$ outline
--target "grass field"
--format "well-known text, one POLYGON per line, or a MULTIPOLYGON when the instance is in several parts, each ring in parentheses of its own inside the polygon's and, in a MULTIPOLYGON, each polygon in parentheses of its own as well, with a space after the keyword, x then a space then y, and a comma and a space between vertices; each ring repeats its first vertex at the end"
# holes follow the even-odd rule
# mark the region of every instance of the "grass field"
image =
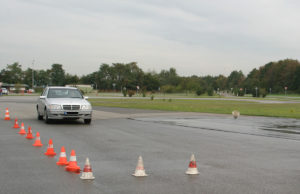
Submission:
POLYGON ((155 110, 175 111, 190 112, 217 113, 224 114, 230 114, 234 110, 239 110, 242 115, 263 116, 281 117, 294 118, 300 118, 300 103, 269 104, 264 104, 255 102, 239 101, 210 100, 203 100, 169 99, 154 99, 153 101, 149 99, 89 99, 93 106, 121 107, 124 108, 150 109, 155 110))

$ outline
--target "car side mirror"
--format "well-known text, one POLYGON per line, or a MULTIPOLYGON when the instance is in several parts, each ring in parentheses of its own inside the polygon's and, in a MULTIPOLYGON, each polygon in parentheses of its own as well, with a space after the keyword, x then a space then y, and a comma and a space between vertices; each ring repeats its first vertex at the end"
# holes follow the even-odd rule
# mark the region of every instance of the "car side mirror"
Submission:
POLYGON ((47 97, 45 96, 40 96, 40 99, 45 99, 47 97))
POLYGON ((88 96, 84 96, 85 101, 86 100, 90 98, 88 96))

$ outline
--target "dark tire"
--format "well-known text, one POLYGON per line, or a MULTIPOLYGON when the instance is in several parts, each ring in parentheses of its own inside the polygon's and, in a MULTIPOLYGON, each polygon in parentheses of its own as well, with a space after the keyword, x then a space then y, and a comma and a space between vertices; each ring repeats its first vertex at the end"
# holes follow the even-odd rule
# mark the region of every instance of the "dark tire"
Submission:
POLYGON ((44 112, 44 116, 43 117, 46 124, 49 124, 50 122, 50 121, 47 114, 47 110, 45 108, 44 112))
POLYGON ((37 119, 39 120, 43 120, 43 116, 39 114, 38 107, 37 110, 37 119))
POLYGON ((84 119, 84 123, 86 124, 90 124, 91 123, 91 119, 84 119))

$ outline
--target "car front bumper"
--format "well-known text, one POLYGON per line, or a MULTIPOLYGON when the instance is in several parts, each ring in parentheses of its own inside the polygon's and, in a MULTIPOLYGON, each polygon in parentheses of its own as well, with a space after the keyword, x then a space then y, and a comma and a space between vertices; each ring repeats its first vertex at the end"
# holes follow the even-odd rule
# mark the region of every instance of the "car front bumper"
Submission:
POLYGON ((58 110, 47 110, 47 115, 49 119, 83 119, 91 119, 92 117, 92 110, 58 110))

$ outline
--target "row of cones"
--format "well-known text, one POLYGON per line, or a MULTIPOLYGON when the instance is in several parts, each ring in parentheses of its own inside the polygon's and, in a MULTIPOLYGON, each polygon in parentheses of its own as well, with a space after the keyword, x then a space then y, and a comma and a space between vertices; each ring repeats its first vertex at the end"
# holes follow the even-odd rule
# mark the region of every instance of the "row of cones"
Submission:
MULTIPOLYGON (((136 168, 134 174, 131 175, 138 177, 143 177, 148 176, 145 171, 144 165, 143 162, 142 156, 139 156, 136 168)), ((191 156, 191 157, 188 169, 187 168, 186 174, 191 175, 195 175, 199 174, 198 168, 197 167, 195 157, 193 153, 191 156)))
MULTIPOLYGON (((77 164, 77 160, 75 150, 72 150, 71 153, 69 162, 67 161, 67 157, 66 152, 64 146, 62 146, 58 162, 56 164, 61 166, 66 165, 65 170, 70 172, 79 173, 80 173, 80 168, 77 164)), ((86 160, 84 168, 82 174, 81 179, 89 180, 93 180, 95 178, 93 175, 91 166, 89 160, 89 158, 86 158, 86 160)), ((135 171, 132 175, 138 177, 142 177, 147 176, 144 166, 142 157, 140 156, 139 156, 137 164, 135 171)), ((199 174, 199 172, 197 168, 196 162, 194 154, 192 154, 189 165, 188 169, 185 173, 189 175, 194 175, 199 174)), ((49 139, 47 150, 44 154, 48 156, 52 156, 52 157, 56 155, 54 148, 52 139, 49 139)), ((15 118, 15 123, 13 127, 13 128, 17 129, 20 128, 19 134, 24 135, 26 134, 26 133, 23 121, 21 124, 21 129, 18 124, 18 120, 16 119, 15 118)), ((35 141, 36 142, 32 145, 36 147, 40 147, 44 144, 41 143, 40 136, 39 132, 37 132, 35 141)), ((28 139, 34 139, 31 128, 29 125, 26 137, 28 139)), ((6 120, 10 120, 10 118, 8 108, 6 108, 5 119, 6 120)))
MULTIPOLYGON (((66 165, 65 170, 71 172, 80 173, 81 169, 77 164, 75 149, 71 151, 70 161, 68 163, 66 153, 64 146, 62 146, 60 156, 58 162, 55 164, 60 165, 66 165)), ((89 180, 93 180, 95 178, 93 175, 91 166, 89 160, 89 158, 86 158, 86 160, 84 168, 82 174, 81 179, 89 180)), ((13 128, 16 129, 20 128, 19 134, 22 135, 26 135, 25 137, 28 139, 32 139, 34 138, 31 127, 29 125, 28 129, 27 134, 25 130, 24 124, 22 121, 21 126, 22 127, 19 126, 17 118, 16 117, 15 122, 13 128)), ((44 154, 51 157, 56 155, 54 148, 52 139, 49 139, 49 141, 47 149, 45 153, 44 154)), ((33 146, 38 147, 42 147, 43 145, 40 138, 40 134, 38 131, 36 134, 36 138, 34 143, 33 146)), ((8 109, 6 109, 6 115, 5 120, 10 120, 9 113, 8 109)))
MULTIPOLYGON (((70 159, 68 163, 65 148, 63 145, 61 148, 60 156, 59 154, 59 159, 56 163, 57 165, 62 166, 66 166, 65 169, 67 171, 76 173, 80 173, 81 170, 77 163, 77 160, 75 150, 72 150, 70 155, 70 159)), ((81 179, 89 180, 93 180, 95 178, 93 175, 91 166, 89 160, 89 158, 86 158, 86 160, 84 168, 82 174, 81 179)), ((47 150, 44 154, 51 157, 55 156, 56 154, 54 150, 53 142, 52 139, 50 139, 48 145, 47 150)))

